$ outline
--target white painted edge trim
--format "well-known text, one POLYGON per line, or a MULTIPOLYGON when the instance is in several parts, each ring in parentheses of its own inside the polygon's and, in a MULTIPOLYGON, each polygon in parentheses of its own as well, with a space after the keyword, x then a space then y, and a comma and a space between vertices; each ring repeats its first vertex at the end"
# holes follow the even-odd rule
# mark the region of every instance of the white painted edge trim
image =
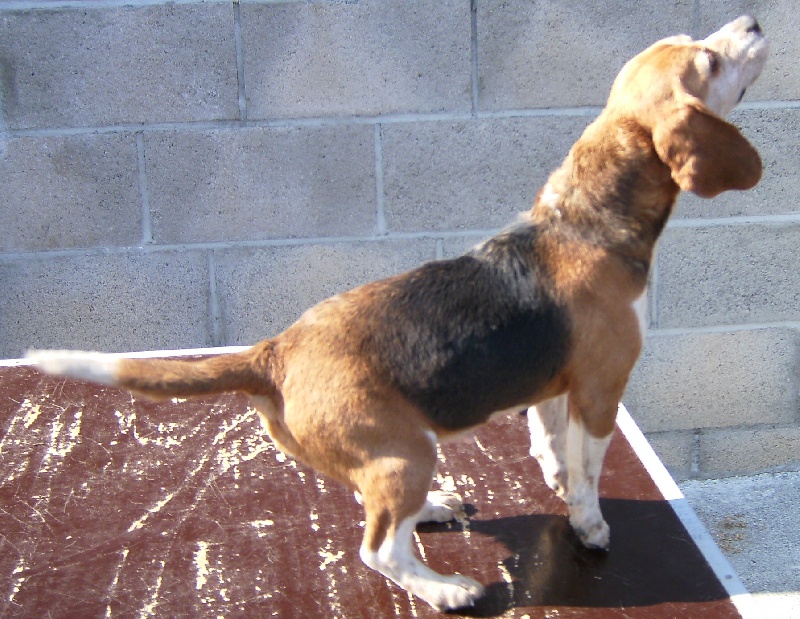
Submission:
POLYGON ((737 574, 693 509, 623 404, 619 403, 617 417, 617 425, 648 472, 650 476, 681 522, 719 580, 722 584, 731 600, 743 619, 758 619, 763 616, 759 611, 754 600, 737 574))
MULTIPOLYGON (((251 346, 227 346, 225 347, 212 347, 191 349, 175 350, 146 351, 122 353, 106 353, 114 357, 125 358, 146 358, 165 357, 188 356, 226 354, 247 350, 251 346)), ((7 359, 5 360, 0 360, 0 367, 12 367, 33 365, 32 361, 28 359, 7 359)))

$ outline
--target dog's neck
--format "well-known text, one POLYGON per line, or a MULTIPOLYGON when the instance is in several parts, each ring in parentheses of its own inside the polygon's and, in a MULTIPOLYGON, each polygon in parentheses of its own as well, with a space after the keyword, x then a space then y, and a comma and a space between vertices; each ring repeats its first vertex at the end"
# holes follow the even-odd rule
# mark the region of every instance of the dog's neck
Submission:
POLYGON ((655 245, 673 209, 679 190, 672 178, 669 169, 656 154, 649 131, 634 120, 616 117, 606 111, 588 127, 572 148, 561 167, 553 173, 537 197, 530 214, 532 221, 556 236, 563 235, 564 240, 577 239, 606 249, 624 259, 632 269, 648 272, 655 245))

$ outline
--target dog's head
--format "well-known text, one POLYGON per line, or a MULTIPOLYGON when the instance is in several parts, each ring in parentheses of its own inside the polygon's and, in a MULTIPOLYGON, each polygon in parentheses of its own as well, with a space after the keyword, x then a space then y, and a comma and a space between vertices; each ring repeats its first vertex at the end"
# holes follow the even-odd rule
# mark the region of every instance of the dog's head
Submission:
POLYGON ((762 169, 760 156, 735 127, 721 118, 733 109, 764 67, 770 47, 756 20, 744 15, 704 39, 696 41, 687 36, 671 37, 658 42, 627 63, 614 82, 607 107, 608 111, 634 117, 652 133, 653 144, 660 159, 669 166, 673 179, 680 188, 708 198, 729 189, 749 189, 759 181, 762 169))

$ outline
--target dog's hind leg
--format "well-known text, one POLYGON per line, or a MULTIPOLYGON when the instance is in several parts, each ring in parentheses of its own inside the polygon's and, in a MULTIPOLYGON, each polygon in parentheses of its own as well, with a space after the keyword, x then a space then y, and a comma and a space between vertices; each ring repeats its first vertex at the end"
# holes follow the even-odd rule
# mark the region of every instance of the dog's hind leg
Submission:
POLYGON ((537 460, 541 468, 544 480, 551 489, 562 499, 566 499, 568 488, 567 442, 567 424, 568 418, 567 395, 561 395, 529 408, 527 413, 531 442, 530 454, 537 460))
POLYGON ((431 522, 435 522, 442 523, 457 519, 464 513, 462 500, 461 496, 456 493, 444 491, 431 491, 428 492, 425 504, 416 517, 418 523, 431 522))
POLYGON ((428 567, 415 555, 413 541, 414 528, 419 521, 453 516, 452 506, 435 504, 436 496, 428 497, 436 462, 435 446, 431 445, 427 437, 421 436, 414 446, 414 455, 408 453, 408 442, 400 448, 409 456, 399 455, 395 452, 390 456, 374 459, 360 475, 358 485, 366 515, 366 528, 360 554, 365 564, 378 571, 401 587, 440 610, 447 610, 470 606, 483 594, 483 587, 475 581, 458 574, 447 576, 439 574, 428 567))

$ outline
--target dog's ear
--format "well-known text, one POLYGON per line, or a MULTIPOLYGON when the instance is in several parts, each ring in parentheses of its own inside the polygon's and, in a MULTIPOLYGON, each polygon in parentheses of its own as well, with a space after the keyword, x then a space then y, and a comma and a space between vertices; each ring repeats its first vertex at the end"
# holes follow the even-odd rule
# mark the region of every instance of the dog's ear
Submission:
POLYGON ((697 100, 676 107, 673 111, 657 122, 653 132, 653 140, 656 151, 661 160, 670 167, 672 178, 682 190, 693 192, 702 197, 710 198, 724 191, 749 189, 756 185, 761 178, 762 168, 761 158, 756 150, 733 125, 713 113, 697 100))

